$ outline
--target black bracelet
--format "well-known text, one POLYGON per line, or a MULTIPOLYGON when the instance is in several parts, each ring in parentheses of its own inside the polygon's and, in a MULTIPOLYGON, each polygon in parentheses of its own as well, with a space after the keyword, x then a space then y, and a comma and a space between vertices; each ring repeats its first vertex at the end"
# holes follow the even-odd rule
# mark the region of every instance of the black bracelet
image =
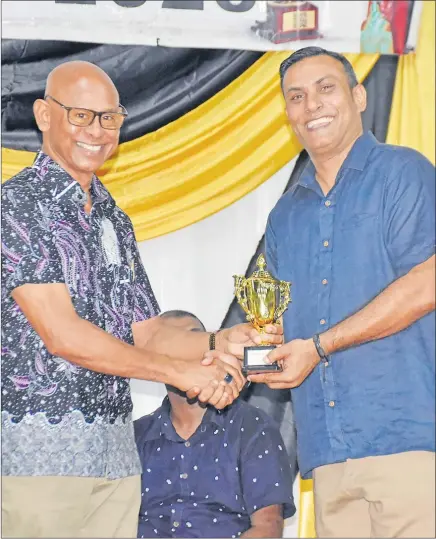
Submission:
POLYGON ((216 337, 216 333, 212 332, 209 337, 209 350, 213 350, 217 349, 215 347, 216 343, 215 339, 216 337))
POLYGON ((319 334, 315 334, 314 336, 313 334, 313 341, 318 354, 321 360, 324 364, 328 363, 330 360, 329 356, 327 355, 321 345, 320 340, 319 334))

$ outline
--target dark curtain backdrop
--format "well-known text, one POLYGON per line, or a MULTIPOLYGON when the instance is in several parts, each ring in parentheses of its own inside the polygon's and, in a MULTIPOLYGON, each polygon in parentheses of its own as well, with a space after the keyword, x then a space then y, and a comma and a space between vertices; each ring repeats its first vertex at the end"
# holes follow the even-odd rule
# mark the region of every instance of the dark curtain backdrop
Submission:
POLYGON ((85 60, 97 64, 108 73, 119 90, 121 103, 127 108, 129 115, 123 127, 121 142, 131 140, 153 131, 177 119, 210 98, 239 76, 263 54, 249 51, 193 49, 141 46, 102 45, 54 41, 32 40, 2 40, 2 146, 14 149, 37 151, 42 141, 33 117, 32 106, 35 99, 43 97, 47 75, 56 65, 71 60, 85 60))

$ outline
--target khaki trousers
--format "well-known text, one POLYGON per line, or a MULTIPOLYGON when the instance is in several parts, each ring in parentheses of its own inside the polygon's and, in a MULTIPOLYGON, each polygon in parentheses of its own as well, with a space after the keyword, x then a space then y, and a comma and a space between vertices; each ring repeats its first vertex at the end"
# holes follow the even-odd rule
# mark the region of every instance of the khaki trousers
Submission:
POLYGON ((110 538, 114 537, 125 538, 137 538, 138 517, 141 498, 140 491, 140 475, 115 480, 109 480, 102 478, 72 477, 2 477, 2 537, 79 538, 110 538))
POLYGON ((435 538, 435 453, 423 451, 415 451, 390 455, 351 459, 344 462, 319 467, 313 472, 314 486, 315 523, 317 536, 323 538, 435 538))

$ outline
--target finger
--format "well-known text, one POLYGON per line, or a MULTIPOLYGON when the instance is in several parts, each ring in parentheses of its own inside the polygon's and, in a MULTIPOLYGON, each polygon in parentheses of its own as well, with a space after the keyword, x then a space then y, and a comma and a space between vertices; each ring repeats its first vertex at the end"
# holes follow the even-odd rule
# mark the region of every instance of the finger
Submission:
POLYGON ((198 396, 200 392, 200 388, 196 386, 192 387, 194 388, 189 389, 186 393, 187 397, 190 399, 194 399, 198 396))
POLYGON ((286 347, 278 347, 271 350, 269 351, 266 357, 266 360, 270 363, 279 362, 289 355, 286 351, 286 347))
POLYGON ((268 324, 265 328, 266 333, 270 334, 270 333, 274 334, 283 335, 283 326, 280 324, 268 324))
POLYGON ((267 384, 269 381, 269 374, 250 374, 247 378, 249 382, 256 383, 263 383, 267 384))
POLYGON ((233 355, 222 352, 218 352, 214 351, 215 352, 211 352, 207 353, 205 357, 208 357, 214 353, 215 353, 215 358, 216 358, 227 364, 231 365, 237 369, 241 369, 241 361, 233 355))
POLYGON ((215 389, 213 393, 209 399, 208 398, 208 403, 216 408, 218 403, 219 403, 223 396, 226 392, 226 388, 224 387, 225 383, 221 384, 221 382, 215 389))
POLYGON ((209 402, 216 389, 219 385, 219 382, 216 380, 212 380, 206 387, 202 389, 198 396, 199 401, 204 403, 209 402))
POLYGON ((214 350, 206 352, 202 361, 202 365, 207 366, 211 365, 215 360, 219 360, 234 367, 239 370, 241 369, 241 362, 238 358, 233 355, 229 354, 219 351, 214 350))
POLYGON ((224 391, 223 395, 219 402, 215 405, 215 408, 219 409, 223 409, 224 408, 233 402, 234 399, 233 398, 227 391, 224 391))
POLYGON ((237 393, 237 397, 245 384, 246 381, 242 374, 241 370, 240 370, 239 366, 236 368, 229 364, 226 364, 225 367, 226 371, 231 375, 232 375, 233 379, 230 385, 234 383, 236 388, 237 393))
POLYGON ((213 363, 214 359, 215 359, 213 354, 208 353, 207 352, 201 362, 202 365, 205 366, 209 366, 213 363))
POLYGON ((271 373, 272 372, 268 373, 250 374, 248 377, 248 381, 256 383, 263 383, 267 384, 274 383, 286 383, 286 374, 282 372, 277 372, 271 373))
POLYGON ((262 337, 263 342, 267 342, 267 343, 276 345, 280 344, 283 344, 283 336, 281 333, 277 333, 273 334, 274 333, 265 333, 262 337))
MULTIPOLYGON (((281 334, 273 333, 259 333, 256 329, 252 329, 250 336, 251 341, 257 345, 266 344, 278 345, 283 343, 283 337, 281 334)), ((273 325, 269 327, 274 327, 273 325)), ((249 345, 251 343, 246 343, 249 345)))
POLYGON ((236 381, 234 380, 233 380, 229 383, 225 383, 228 389, 228 392, 232 402, 234 400, 239 397, 240 390, 243 388, 239 388, 236 381))
POLYGON ((277 383, 271 382, 266 385, 272 389, 277 389, 275 390, 284 389, 290 389, 296 387, 297 384, 294 382, 281 382, 277 383))
MULTIPOLYGON (((227 364, 226 368, 228 372, 226 374, 226 377, 228 373, 229 374, 233 377, 232 378, 230 382, 228 382, 224 379, 220 380, 220 384, 224 386, 232 402, 234 400, 239 396, 240 390, 237 384, 238 384, 237 379, 233 376, 231 368, 227 364)), ((236 377, 236 372, 235 375, 236 377)))

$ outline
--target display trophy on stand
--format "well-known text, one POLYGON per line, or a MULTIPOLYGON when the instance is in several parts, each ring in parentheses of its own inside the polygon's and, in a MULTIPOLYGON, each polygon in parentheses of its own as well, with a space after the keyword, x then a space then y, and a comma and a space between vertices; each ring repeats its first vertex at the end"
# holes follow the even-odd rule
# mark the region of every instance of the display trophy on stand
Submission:
POLYGON ((319 22, 318 17, 319 11, 317 6, 307 1, 284 1, 276 0, 267 2, 267 14, 266 21, 257 21, 252 30, 261 37, 268 39, 274 43, 279 43, 311 39, 316 39, 322 37, 318 30, 319 26, 319 22))

